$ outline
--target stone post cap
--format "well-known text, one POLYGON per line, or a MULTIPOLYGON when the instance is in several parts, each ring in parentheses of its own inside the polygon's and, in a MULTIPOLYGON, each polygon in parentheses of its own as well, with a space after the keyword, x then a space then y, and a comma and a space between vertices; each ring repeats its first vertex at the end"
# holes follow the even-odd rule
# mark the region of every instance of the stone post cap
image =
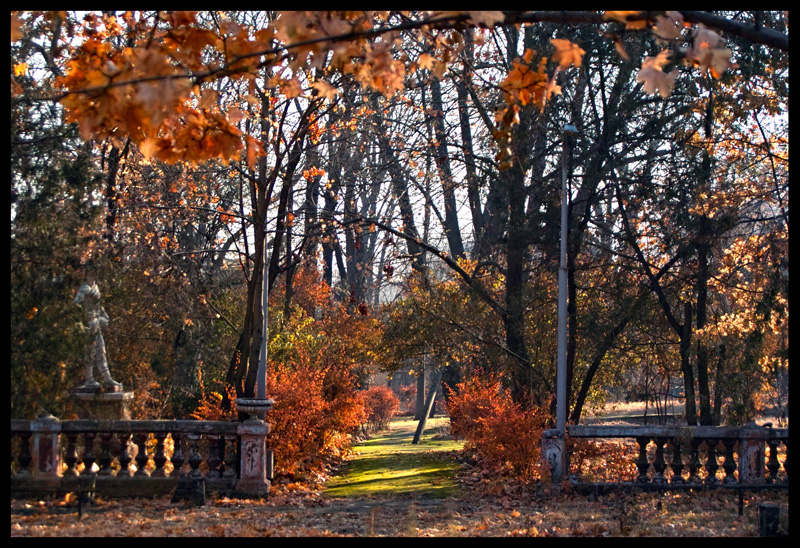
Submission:
POLYGON ((54 431, 61 431, 61 420, 51 414, 47 413, 40 416, 31 422, 31 429, 39 432, 54 431))
POLYGON ((564 433, 557 429, 548 429, 542 431, 541 438, 565 438, 564 433))
POLYGON ((762 425, 757 424, 754 420, 739 428, 740 438, 747 438, 764 439, 769 436, 772 428, 772 423, 766 423, 762 425))

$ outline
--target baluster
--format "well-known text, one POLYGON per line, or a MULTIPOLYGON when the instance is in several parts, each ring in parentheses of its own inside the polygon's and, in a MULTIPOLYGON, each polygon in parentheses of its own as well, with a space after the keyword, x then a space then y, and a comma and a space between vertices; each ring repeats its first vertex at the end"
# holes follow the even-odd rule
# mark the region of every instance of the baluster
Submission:
POLYGON ((146 445, 149 435, 147 432, 138 432, 135 436, 135 442, 137 446, 137 453, 135 459, 137 467, 137 470, 133 476, 147 476, 146 467, 148 460, 147 449, 146 445))
POLYGON ((769 473, 767 479, 767 483, 772 484, 778 479, 778 472, 780 467, 780 463, 778 459, 778 448, 781 442, 776 439, 769 439, 767 442, 770 452, 769 460, 767 466, 769 473))
POLYGON ((717 486, 719 482, 716 473, 719 468, 719 465, 716 458, 716 447, 719 442, 719 439, 707 439, 706 442, 708 448, 706 464, 705 465, 708 475, 705 481, 706 485, 711 486, 717 486))
POLYGON ((183 435, 180 431, 170 433, 173 441, 173 454, 171 458, 171 461, 173 465, 173 470, 170 476, 185 477, 182 467, 185 460, 182 447, 183 435))
POLYGON ((151 473, 151 477, 166 477, 166 472, 163 466, 166 464, 167 458, 164 449, 164 442, 167 436, 168 432, 155 432, 154 436, 156 440, 156 447, 153 459, 155 466, 155 470, 151 473))
POLYGON ((236 449, 236 436, 231 434, 226 434, 224 437, 225 450, 224 457, 224 465, 223 478, 236 478, 237 476, 236 468, 238 460, 236 449))
POLYGON ((112 432, 102 432, 98 434, 101 440, 99 455, 97 459, 99 467, 98 476, 111 476, 112 474, 111 463, 113 459, 111 448, 112 432))
POLYGON ((29 468, 32 460, 32 455, 30 451, 30 440, 32 436, 32 432, 28 431, 26 432, 20 432, 18 436, 20 440, 20 450, 17 459, 20 467, 18 472, 17 477, 26 478, 31 476, 31 472, 29 468))
POLYGON ((690 474, 689 479, 689 483, 694 484, 701 484, 702 480, 699 475, 699 471, 703 467, 699 457, 699 448, 703 440, 699 438, 692 438, 690 442, 690 453, 689 470, 690 474))
POLYGON ((199 434, 188 434, 187 436, 189 441, 190 449, 190 454, 188 460, 191 469, 187 475, 187 477, 194 478, 202 477, 199 467, 202 462, 202 458, 200 454, 200 449, 199 447, 201 438, 199 434))
POLYGON ((206 478, 221 478, 220 467, 223 461, 224 445, 224 441, 220 436, 212 435, 206 438, 208 449, 208 455, 207 460, 208 470, 206 474, 206 478))
POLYGON ((783 441, 784 445, 786 449, 786 454, 783 465, 784 470, 785 474, 784 482, 788 484, 789 479, 788 458, 789 449, 788 448, 788 438, 784 440, 783 441))
POLYGON ((15 453, 14 449, 16 444, 14 443, 15 439, 19 442, 19 435, 13 431, 11 432, 10 455, 10 477, 14 478, 15 474, 14 469, 15 453))
POLYGON ((722 467, 725 472, 725 476, 723 480, 723 485, 733 485, 738 482, 734 476, 737 466, 734 457, 734 447, 737 441, 735 438, 726 438, 721 441, 723 442, 725 449, 725 459, 722 467))
POLYGON ((647 458, 647 446, 650 440, 649 437, 637 437, 636 442, 639 446, 639 455, 636 464, 639 474, 635 481, 638 483, 646 483, 650 481, 647 475, 649 466, 649 462, 647 458))
POLYGON ((123 432, 118 434, 119 448, 117 454, 118 461, 121 469, 117 472, 117 477, 131 477, 133 474, 129 466, 132 459, 129 444, 132 436, 131 432, 123 432))
POLYGON ((680 440, 673 438, 671 442, 673 449, 673 454, 671 463, 671 467, 673 474, 671 481, 672 484, 684 484, 685 481, 682 475, 684 467, 681 452, 680 440))
POLYGON ((78 433, 74 432, 67 432, 65 434, 67 441, 67 447, 64 461, 67 467, 63 473, 64 478, 65 477, 79 476, 76 467, 78 461, 77 442, 78 433))
POLYGON ((653 464, 655 472, 652 483, 660 485, 665 483, 664 472, 666 465, 664 457, 664 446, 667 440, 666 438, 660 437, 654 439, 656 446, 655 458, 653 464))
POLYGON ((93 474, 93 465, 96 459, 93 448, 94 444, 95 432, 87 432, 83 434, 84 446, 84 452, 82 458, 84 469, 81 475, 89 475, 93 474))

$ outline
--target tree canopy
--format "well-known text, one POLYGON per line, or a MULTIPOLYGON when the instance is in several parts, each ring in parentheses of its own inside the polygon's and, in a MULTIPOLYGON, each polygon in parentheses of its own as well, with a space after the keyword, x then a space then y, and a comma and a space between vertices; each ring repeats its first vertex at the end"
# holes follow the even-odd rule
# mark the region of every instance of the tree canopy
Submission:
POLYGON ((12 166, 12 378, 21 386, 25 375, 48 380, 11 398, 20 409, 39 401, 80 358, 70 330, 69 292, 89 272, 104 279, 114 331, 108 345, 127 378, 153 399, 139 404, 156 414, 157 390, 167 391, 177 415, 192 407, 204 374, 239 395, 253 395, 262 330, 262 278, 265 261, 270 302, 270 343, 284 360, 343 359, 342 341, 355 345, 352 379, 367 379, 360 367, 394 371, 413 363, 443 369, 443 382, 453 387, 472 371, 499 373, 517 404, 546 407, 555 389, 555 313, 561 176, 569 179, 568 296, 568 380, 572 421, 579 421, 585 405, 622 392, 633 398, 680 394, 689 424, 746 420, 767 407, 785 411, 788 393, 788 13, 767 11, 717 12, 484 11, 450 12, 42 12, 11 12, 12 166), (303 354, 279 351, 275 333, 302 341, 303 354), (55 354, 36 354, 48 325, 55 354), (565 135, 564 124, 576 125, 577 135, 565 135))

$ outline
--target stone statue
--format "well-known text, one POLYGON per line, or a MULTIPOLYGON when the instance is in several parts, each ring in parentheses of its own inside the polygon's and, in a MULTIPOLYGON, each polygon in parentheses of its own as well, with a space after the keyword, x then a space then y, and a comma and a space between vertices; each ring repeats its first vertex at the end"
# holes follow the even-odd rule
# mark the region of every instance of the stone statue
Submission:
POLYGON ((109 324, 109 317, 100 302, 101 295, 96 282, 84 282, 74 298, 73 303, 83 308, 85 313, 88 326, 82 328, 91 334, 93 340, 87 365, 86 365, 83 385, 77 388, 77 392, 100 392, 102 388, 111 392, 118 392, 122 391, 122 385, 112 379, 109 371, 104 340, 102 330, 109 324), (95 368, 103 379, 103 386, 94 379, 94 372, 95 368))

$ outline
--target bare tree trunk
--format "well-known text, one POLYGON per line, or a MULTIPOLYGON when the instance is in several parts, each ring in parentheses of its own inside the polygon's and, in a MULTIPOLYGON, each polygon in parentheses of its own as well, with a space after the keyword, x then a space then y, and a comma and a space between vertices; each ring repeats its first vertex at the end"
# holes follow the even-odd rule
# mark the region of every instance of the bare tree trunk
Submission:
POLYGON ((437 372, 429 390, 425 404, 425 409, 422 417, 419 421, 412 443, 414 445, 419 444, 422 434, 423 434, 426 422, 431 411, 435 400, 436 394, 440 387, 442 374, 441 370, 437 371, 437 372))
POLYGON ((416 387, 416 402, 414 419, 418 420, 422 419, 425 407, 425 380, 424 369, 417 374, 416 387))
MULTIPOLYGON (((444 121, 444 109, 440 81, 435 77, 430 81, 431 89, 432 108, 434 112, 433 125, 435 137, 434 153, 443 191, 445 218, 445 224, 444 228, 451 254, 455 258, 464 258, 464 249, 458 219, 458 214, 455 196, 455 184, 447 150, 447 136, 444 121)), ((430 119, 426 117, 426 121, 430 119)))
MULTIPOLYGON (((303 208, 304 219, 305 247, 302 254, 314 263, 315 268, 319 246, 318 238, 312 235, 317 228, 319 223, 318 214, 318 204, 320 183, 321 175, 311 175, 307 180, 305 191, 305 198, 303 208)), ((308 168, 320 168, 320 158, 317 146, 311 143, 307 151, 307 159, 306 164, 308 168)))

